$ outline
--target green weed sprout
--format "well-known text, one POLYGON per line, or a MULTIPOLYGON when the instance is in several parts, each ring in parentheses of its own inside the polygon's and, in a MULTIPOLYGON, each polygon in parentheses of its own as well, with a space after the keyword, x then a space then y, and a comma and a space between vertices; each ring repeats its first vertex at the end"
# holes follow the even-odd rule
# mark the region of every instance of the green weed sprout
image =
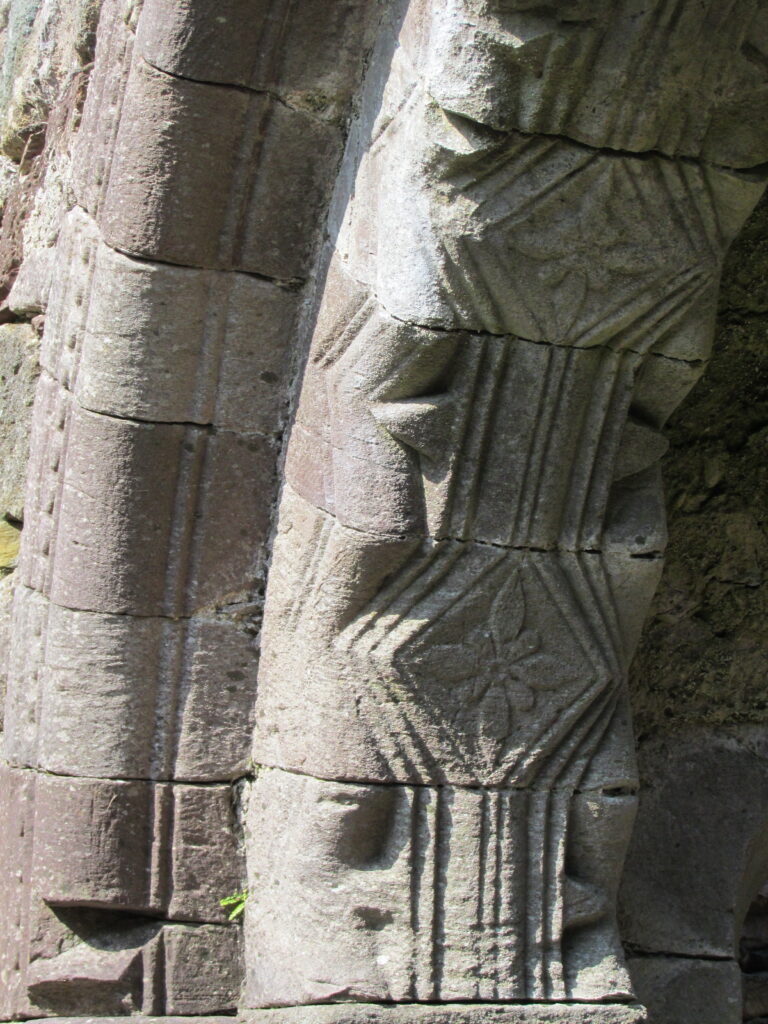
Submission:
POLYGON ((247 889, 241 892, 233 894, 220 900, 220 905, 225 908, 228 907, 232 908, 229 913, 228 920, 233 921, 243 914, 249 894, 247 889))

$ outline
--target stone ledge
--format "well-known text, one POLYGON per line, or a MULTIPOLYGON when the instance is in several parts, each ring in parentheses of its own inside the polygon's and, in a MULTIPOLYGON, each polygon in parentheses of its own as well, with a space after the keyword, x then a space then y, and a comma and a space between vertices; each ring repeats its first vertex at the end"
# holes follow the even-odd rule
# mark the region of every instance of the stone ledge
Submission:
POLYGON ((645 1009, 637 1005, 615 1004, 492 1004, 450 1003, 429 1005, 425 1004, 380 1004, 346 1003, 291 1007, 249 1011, 241 1014, 238 1019, 246 1024, 646 1024, 645 1009))
MULTIPOLYGON (((470 1004, 466 1003, 426 1004, 379 1004, 345 1003, 341 1004, 309 1005, 248 1011, 235 1016, 164 1016, 160 1017, 130 1016, 130 1024, 647 1024, 646 1012, 641 1006, 622 1004, 470 1004)), ((14 1022, 10 1024, 109 1024, 127 1020, 122 1017, 95 1017, 52 1017, 36 1021, 14 1022)))

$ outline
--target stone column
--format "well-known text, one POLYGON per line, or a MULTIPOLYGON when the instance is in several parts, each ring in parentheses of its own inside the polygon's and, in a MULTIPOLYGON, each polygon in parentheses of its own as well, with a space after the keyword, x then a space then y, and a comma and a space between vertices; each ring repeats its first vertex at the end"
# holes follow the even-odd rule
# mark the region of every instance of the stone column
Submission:
POLYGON ((295 1008, 265 1015, 273 1021, 461 1020, 639 1021, 616 927, 615 897, 635 810, 637 781, 624 678, 661 568, 665 534, 659 460, 666 447, 660 428, 706 366, 723 254, 764 188, 754 167, 766 159, 767 125, 754 111, 765 90, 766 19, 754 3, 566 2, 544 6, 519 0, 413 0, 394 48, 385 37, 370 70, 331 220, 333 245, 288 455, 267 598, 254 751, 258 772, 250 804, 247 1006, 295 1008), (305 1012, 300 1007, 325 1001, 339 1006, 305 1012))

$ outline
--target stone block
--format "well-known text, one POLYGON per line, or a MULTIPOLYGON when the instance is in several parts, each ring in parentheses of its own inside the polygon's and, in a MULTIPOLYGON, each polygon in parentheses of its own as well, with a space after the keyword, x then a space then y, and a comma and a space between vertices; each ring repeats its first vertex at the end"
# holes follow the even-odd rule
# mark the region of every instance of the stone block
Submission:
POLYGON ((18 970, 21 951, 27 946, 32 928, 29 918, 28 905, 30 896, 28 882, 32 848, 35 778, 33 773, 13 770, 0 761, 0 905, 3 909, 0 937, 0 1020, 11 1020, 29 1005, 21 976, 18 970))
POLYGON ((215 20, 188 0, 152 0, 145 2, 138 27, 137 49, 148 63, 171 74, 198 81, 245 86, 255 90, 276 92, 290 104, 329 119, 342 119, 361 76, 363 59, 370 44, 371 26, 376 24, 377 5, 374 0, 338 0, 333 4, 305 2, 297 5, 246 0, 227 0, 218 4, 215 20))
POLYGON ((763 184, 711 167, 650 156, 642 161, 614 153, 593 151, 561 139, 479 132, 468 140, 461 120, 454 124, 423 98, 410 117, 387 124, 388 109, 373 132, 387 130, 387 145, 371 147, 363 157, 339 235, 337 251, 350 276, 365 286, 395 318, 427 327, 508 335, 560 346, 658 353, 687 361, 706 359, 711 345, 722 256, 762 194, 763 184))
POLYGON ((128 83, 103 205, 97 218, 109 245, 129 254, 187 266, 240 270, 283 279, 302 277, 310 271, 308 261, 341 148, 340 130, 279 103, 268 95, 173 78, 137 60, 128 83))
POLYGON ((164 1011, 172 1020, 174 1016, 193 1016, 196 1021, 203 1015, 232 1011, 237 1007, 242 979, 242 933, 241 928, 203 925, 198 927, 166 926, 163 930, 164 960, 164 1011))
POLYGON ((31 446, 29 486, 29 520, 19 570, 22 583, 49 595, 55 603, 74 609, 152 616, 193 614, 197 609, 248 599, 262 570, 271 509, 263 496, 274 494, 276 454, 270 439, 178 424, 151 424, 94 414, 80 408, 64 390, 47 377, 41 383, 38 415, 31 446))
POLYGON ((687 956, 737 958, 742 923, 753 899, 768 875, 768 791, 765 785, 768 756, 765 731, 757 727, 741 727, 737 730, 691 729, 685 733, 646 742, 640 749, 641 792, 638 819, 627 861, 620 899, 620 918, 624 940, 648 952, 687 956))
POLYGON ((768 92, 768 76, 759 56, 768 50, 768 22, 762 9, 748 4, 736 16, 727 0, 705 7, 687 6, 677 18, 668 18, 663 3, 653 3, 640 11, 628 0, 560 5, 533 13, 528 3, 505 3, 498 0, 454 0, 435 6, 426 62, 429 90, 442 108, 498 129, 567 136, 595 147, 698 157, 723 166, 751 167, 768 159, 768 130, 756 113, 768 92))
POLYGON ((254 761, 311 774, 381 782, 475 785, 565 786, 592 770, 593 785, 631 786, 635 779, 628 721, 617 711, 622 675, 658 577, 658 561, 613 555, 526 551, 483 544, 376 536, 345 528, 286 489, 269 586, 262 645, 254 761), (573 624, 587 617, 601 644, 572 642, 573 624), (611 756, 603 753, 602 738, 610 720, 618 738, 611 756), (606 633, 606 616, 614 617, 618 632, 606 633))
POLYGON ((183 792, 164 787, 154 823, 141 809, 141 786, 151 795, 147 784, 66 779, 0 766, 0 892, 4 926, 0 934, 0 1018, 8 1020, 49 1017, 61 1013, 91 1014, 166 1013, 181 1005, 196 1013, 231 1012, 236 1007, 242 972, 241 928, 227 925, 216 895, 218 885, 225 894, 242 886, 240 855, 232 844, 228 787, 186 787, 183 792), (131 895, 142 902, 143 879, 155 878, 155 897, 164 884, 157 879, 168 871, 167 893, 174 889, 164 908, 158 905, 129 913, 119 901, 131 895), (219 924, 181 924, 156 919, 163 915, 219 920, 219 924), (166 830, 175 812, 175 835, 166 830))
POLYGON ((54 605, 38 593, 19 586, 16 597, 14 647, 11 655, 6 756, 15 763, 63 775, 204 782, 229 780, 244 772, 250 751, 256 683, 257 655, 248 626, 228 619, 197 618, 178 621, 74 611, 54 605))
POLYGON ((259 953, 246 966, 246 1006, 267 1006, 325 1002, 343 999, 390 1002, 589 1000, 603 992, 606 1001, 632 998, 612 915, 619 835, 628 836, 633 814, 633 798, 605 797, 599 790, 575 799, 563 793, 365 785, 318 780, 273 770, 261 770, 249 796, 248 820, 250 894, 245 911, 247 944, 259 953), (542 904, 551 909, 542 933, 536 927, 542 904), (613 835, 607 849, 600 850, 595 831, 613 835), (582 840, 565 837, 567 818, 582 840), (578 833, 585 819, 591 827, 578 833))
POLYGON ((128 419, 210 425, 243 433, 275 434, 280 430, 288 397, 298 295, 255 277, 242 274, 187 269, 128 258, 100 242, 96 224, 78 208, 69 215, 59 244, 56 278, 43 341, 42 365, 89 410, 128 419))
POLYGON ((243 875, 242 854, 238 851, 234 833, 230 786, 199 787, 130 781, 66 778, 39 774, 36 778, 34 801, 34 845, 32 869, 36 890, 49 905, 65 908, 91 908, 162 917, 176 921, 226 922, 226 911, 219 906, 219 899, 239 889, 243 875))
POLYGON ((685 958, 648 956, 629 958, 628 965, 635 990, 648 1011, 648 1024, 740 1024, 742 1017, 742 995, 741 972, 736 961, 710 961, 685 958))
POLYGON ((94 215, 100 208, 109 179, 109 170, 115 137, 119 126, 134 45, 133 25, 124 0, 103 0, 100 13, 94 67, 89 77, 88 89, 80 129, 74 138, 72 182, 78 204, 94 215))

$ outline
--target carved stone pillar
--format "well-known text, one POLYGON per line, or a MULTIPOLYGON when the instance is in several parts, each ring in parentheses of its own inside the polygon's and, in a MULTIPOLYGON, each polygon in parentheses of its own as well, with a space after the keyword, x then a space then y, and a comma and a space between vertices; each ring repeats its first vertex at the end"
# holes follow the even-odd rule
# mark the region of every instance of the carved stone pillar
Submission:
POLYGON ((765 160, 766 122, 742 124, 765 87, 765 18, 754 3, 566 2, 546 6, 515 0, 426 0, 409 4, 396 49, 385 37, 372 64, 331 220, 334 241, 289 450, 264 623, 254 758, 260 767, 250 805, 251 896, 247 913, 247 1006, 296 1007, 266 1020, 544 1020, 639 1021, 616 927, 614 901, 634 814, 636 778, 624 678, 660 571, 665 539, 659 460, 666 447, 660 428, 702 371, 708 355, 722 256, 764 188, 750 167, 765 160), (422 1008, 300 1010, 318 1002, 382 1004, 463 1004, 454 1014, 422 1008), (601 1005, 553 1011, 500 1005, 565 1002, 601 1005))

